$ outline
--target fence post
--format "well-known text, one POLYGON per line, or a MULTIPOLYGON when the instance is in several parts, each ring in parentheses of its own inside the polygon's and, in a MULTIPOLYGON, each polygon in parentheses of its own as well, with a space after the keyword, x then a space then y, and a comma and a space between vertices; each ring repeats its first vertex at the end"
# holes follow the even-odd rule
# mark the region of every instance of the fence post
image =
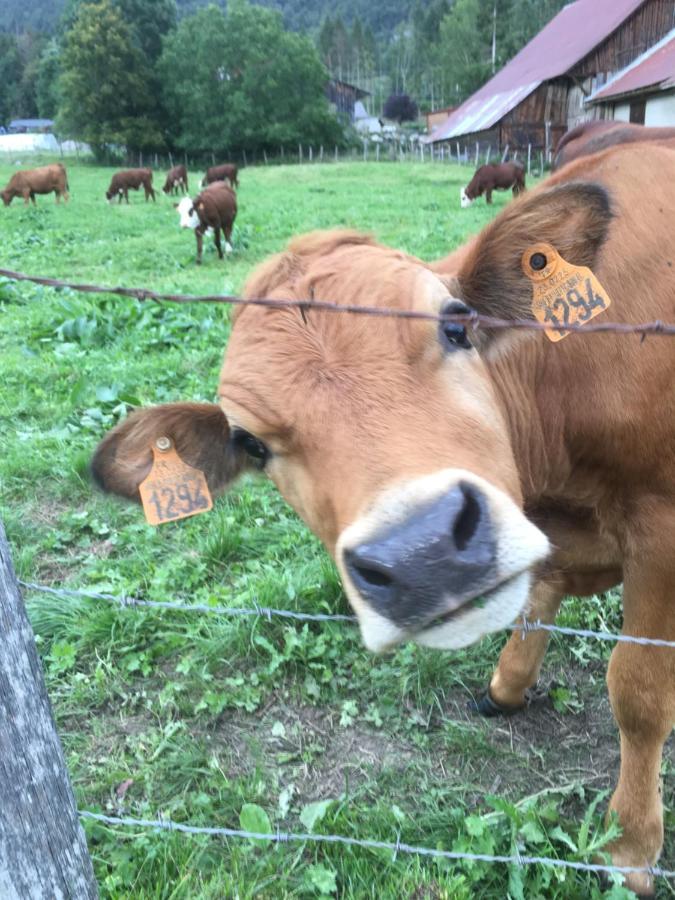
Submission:
POLYGON ((324 159, 324 146, 322 145, 320 145, 320 162, 323 163, 324 159))
POLYGON ((377 143, 376 144, 376 161, 379 162, 380 158, 380 146, 379 142, 377 143))
POLYGON ((507 143, 505 147, 502 155, 501 162, 504 163, 508 155, 509 151, 509 144, 507 143))
POLYGON ((530 175, 531 171, 531 151, 532 147, 531 143, 528 143, 527 160, 527 172, 528 176, 530 175))
POLYGON ((488 147, 486 157, 486 165, 489 165, 490 158, 491 152, 491 144, 489 144, 488 147))
POLYGON ((337 164, 338 160, 338 149, 337 145, 335 145, 334 150, 334 155, 335 161, 337 164))
POLYGON ((299 142, 298 147, 298 160, 300 164, 302 161, 302 146, 299 142))
POLYGON ((0 521, 0 743, 0 895, 4 898, 30 898, 34 900, 49 900, 56 897, 78 900, 96 900, 98 892, 58 736, 54 724, 33 634, 18 587, 4 528, 0 521))
POLYGON ((313 148, 311 144, 309 147, 309 162, 311 163, 313 160, 313 148))
POLYGON ((459 164, 461 163, 460 152, 460 146, 458 141, 456 141, 457 161, 458 165, 459 164))

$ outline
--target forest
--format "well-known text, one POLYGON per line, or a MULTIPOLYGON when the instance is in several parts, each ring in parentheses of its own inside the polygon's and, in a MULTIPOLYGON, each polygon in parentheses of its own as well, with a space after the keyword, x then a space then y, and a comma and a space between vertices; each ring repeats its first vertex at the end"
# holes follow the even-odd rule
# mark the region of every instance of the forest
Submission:
POLYGON ((389 95, 410 95, 420 112, 459 104, 520 50, 564 5, 564 0, 381 0, 340 0, 336 2, 292 0, 236 0, 207 5, 200 0, 4 0, 0 10, 0 125, 15 117, 54 117, 61 135, 85 140, 97 147, 123 144, 134 149, 183 149, 198 153, 206 147, 234 152, 291 146, 301 140, 330 144, 341 137, 324 98, 325 83, 330 76, 358 85, 369 93, 369 112, 379 116, 389 95))

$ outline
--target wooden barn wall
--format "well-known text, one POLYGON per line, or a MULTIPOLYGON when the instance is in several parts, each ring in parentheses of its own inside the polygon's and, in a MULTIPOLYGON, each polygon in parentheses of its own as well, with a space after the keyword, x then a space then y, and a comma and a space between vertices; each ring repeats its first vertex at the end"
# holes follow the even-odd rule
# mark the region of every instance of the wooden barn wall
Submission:
POLYGON ((557 80, 543 83, 531 94, 501 120, 501 144, 502 148, 508 144, 511 149, 526 150, 529 143, 533 151, 546 150, 554 146, 567 128, 567 98, 569 86, 565 80, 557 80), (547 147, 547 122, 549 123, 547 147))
POLYGON ((675 5, 672 0, 648 0, 612 34, 589 54, 570 70, 570 75, 581 80, 605 75, 600 84, 607 80, 607 75, 618 71, 629 64, 663 37, 675 26, 675 5))

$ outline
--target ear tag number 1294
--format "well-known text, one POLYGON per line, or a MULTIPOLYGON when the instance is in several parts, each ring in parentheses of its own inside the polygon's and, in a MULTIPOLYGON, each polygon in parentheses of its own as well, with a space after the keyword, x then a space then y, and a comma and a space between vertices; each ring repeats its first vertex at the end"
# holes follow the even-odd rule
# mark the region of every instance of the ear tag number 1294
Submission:
POLYGON ((138 487, 146 519, 150 524, 154 525, 177 520, 209 511, 213 504, 204 473, 200 470, 187 465, 179 456, 170 438, 160 436, 152 447, 153 463, 150 473, 138 487))
POLYGON ((582 325, 606 310, 612 304, 609 296, 591 270, 586 267, 573 265, 562 258, 552 245, 545 243, 538 243, 529 247, 523 254, 521 262, 523 271, 532 283, 533 293, 532 308, 537 321, 554 327, 544 332, 551 341, 556 342, 573 333, 565 327, 572 325, 582 325))

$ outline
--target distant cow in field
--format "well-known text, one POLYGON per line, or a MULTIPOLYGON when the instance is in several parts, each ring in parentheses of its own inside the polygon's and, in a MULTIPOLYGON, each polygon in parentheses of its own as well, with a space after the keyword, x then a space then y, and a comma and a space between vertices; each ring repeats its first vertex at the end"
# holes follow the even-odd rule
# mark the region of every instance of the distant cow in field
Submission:
POLYGON ((675 127, 647 127, 638 124, 615 121, 590 121, 575 127, 562 136, 556 147, 553 168, 557 170, 569 162, 578 158, 602 151, 618 144, 641 142, 655 142, 659 143, 675 141, 675 127))
MULTIPOLYGON (((577 309, 582 324, 599 306, 606 322, 629 323, 673 319, 675 260, 675 151, 652 145, 620 147, 572 163, 501 212, 464 251, 447 259, 448 277, 413 257, 377 244, 370 237, 346 231, 305 234, 258 268, 245 287, 244 297, 298 300, 303 308, 237 307, 218 389, 218 404, 175 403, 136 410, 102 440, 93 459, 93 474, 104 489, 136 501, 153 462, 153 452, 172 445, 187 464, 203 471, 213 493, 222 492, 242 473, 265 473, 334 557, 367 648, 382 653, 408 641, 443 650, 464 647, 520 618, 552 624, 565 595, 599 595, 623 581, 623 634, 675 643, 675 354, 669 337, 641 342, 636 335, 570 333, 555 344, 541 331, 503 331, 434 317, 440 314, 480 314, 508 320, 534 319, 531 281, 525 272, 556 264, 544 251, 548 245, 572 266, 592 268, 603 289, 555 283, 561 291, 552 308, 577 309), (427 315, 428 319, 352 316, 311 308, 314 295, 341 303, 427 315)), ((623 830, 604 848, 614 865, 640 868, 625 874, 626 885, 640 894, 654 892, 651 871, 663 844, 663 811, 660 788, 662 751, 675 723, 675 649, 627 640, 615 643, 606 675, 611 705, 621 736, 621 768, 610 806, 623 830)), ((526 704, 526 692, 538 679, 549 636, 543 629, 511 635, 478 708, 487 715, 515 712, 526 704)))
POLYGON ((6 187, 0 192, 4 205, 9 206, 14 197, 23 197, 24 202, 27 206, 31 200, 35 206, 35 195, 54 192, 58 204, 62 196, 66 203, 69 198, 69 187, 65 167, 59 162, 39 168, 19 171, 12 175, 6 187))
POLYGON ((219 181, 229 181, 232 186, 238 188, 239 184, 238 179, 238 168, 236 164, 229 163, 215 166, 208 168, 201 184, 204 186, 219 181))
POLYGON ((188 186, 188 176, 186 166, 180 163, 169 170, 163 189, 164 194, 170 194, 187 193, 189 189, 188 186))
POLYGON ((492 191, 496 189, 507 189, 512 188, 513 197, 525 190, 525 177, 523 165, 512 162, 494 164, 487 164, 478 168, 467 187, 460 191, 460 199, 462 208, 468 207, 474 199, 485 194, 487 204, 492 203, 492 191))
POLYGON ((197 243, 197 265, 202 263, 203 236, 209 229, 213 230, 215 243, 220 259, 224 258, 219 234, 222 228, 225 240, 225 252, 232 252, 230 241, 234 222, 237 212, 237 202, 235 192, 222 182, 215 182, 206 188, 193 200, 188 197, 183 198, 176 206, 180 216, 180 227, 194 229, 197 243))
POLYGON ((152 170, 148 168, 137 168, 122 171, 115 173, 112 177, 110 185, 106 193, 106 197, 110 203, 116 195, 121 204, 123 197, 129 204, 128 192, 130 189, 137 190, 142 186, 144 190, 146 202, 151 197, 155 202, 156 196, 155 191, 152 185, 153 175, 152 170))

